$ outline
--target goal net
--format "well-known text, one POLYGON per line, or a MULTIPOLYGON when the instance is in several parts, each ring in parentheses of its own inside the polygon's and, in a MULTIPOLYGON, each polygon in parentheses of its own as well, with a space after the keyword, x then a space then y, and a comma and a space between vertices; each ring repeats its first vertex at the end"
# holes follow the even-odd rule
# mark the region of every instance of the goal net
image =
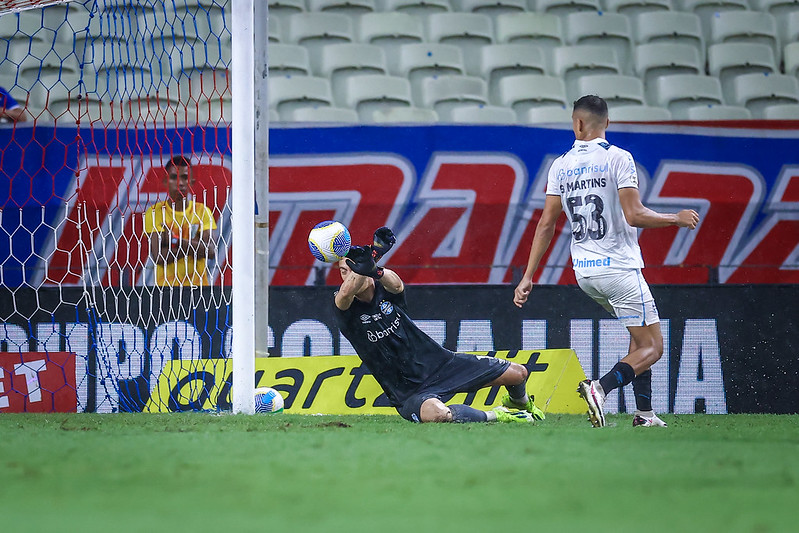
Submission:
MULTIPOLYGON (((5 2, 0 10, 0 84, 3 88, 1 136, 3 193, 0 214, 0 303, 0 411, 145 411, 153 408, 151 395, 158 377, 176 360, 219 359, 222 365, 231 351, 231 167, 230 0, 95 0, 64 2, 23 1, 5 2)), ((171 410, 203 409, 202 394, 182 394, 179 388, 165 400, 171 410)), ((204 376, 188 374, 180 386, 211 388, 204 376)), ((221 408, 230 406, 230 385, 215 384, 221 408)))

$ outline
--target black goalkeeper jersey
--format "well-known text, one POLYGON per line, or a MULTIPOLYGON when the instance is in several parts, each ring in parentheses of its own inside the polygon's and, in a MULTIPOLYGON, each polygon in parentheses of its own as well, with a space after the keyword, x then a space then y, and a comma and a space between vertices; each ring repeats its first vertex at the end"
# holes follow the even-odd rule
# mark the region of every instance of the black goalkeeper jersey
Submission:
POLYGON ((340 330, 353 346, 361 359, 374 376, 394 406, 399 406, 412 394, 439 368, 455 356, 452 352, 444 348, 417 327, 408 315, 404 291, 398 294, 389 293, 380 283, 375 283, 375 293, 371 302, 365 302, 355 299, 348 310, 343 311, 334 305, 336 320, 340 330))

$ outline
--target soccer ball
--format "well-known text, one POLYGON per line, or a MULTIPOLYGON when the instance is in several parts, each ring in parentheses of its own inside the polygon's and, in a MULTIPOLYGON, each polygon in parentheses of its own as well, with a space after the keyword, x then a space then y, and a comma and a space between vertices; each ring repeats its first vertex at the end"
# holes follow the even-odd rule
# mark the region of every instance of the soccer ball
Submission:
POLYGON ((351 246, 351 236, 347 227, 338 221, 328 220, 318 224, 309 232, 308 241, 310 251, 317 260, 330 263, 336 262, 344 258, 348 252, 351 246))
POLYGON ((284 407, 284 399, 278 391, 269 387, 259 387, 254 390, 255 404, 255 413, 273 413, 282 412, 284 407))

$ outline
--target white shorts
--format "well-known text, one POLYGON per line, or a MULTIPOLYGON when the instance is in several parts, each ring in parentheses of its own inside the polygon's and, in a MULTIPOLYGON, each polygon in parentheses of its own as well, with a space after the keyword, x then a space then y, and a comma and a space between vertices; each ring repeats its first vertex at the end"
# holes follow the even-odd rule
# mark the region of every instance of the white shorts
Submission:
POLYGON ((659 315, 651 292, 640 270, 618 270, 620 271, 589 277, 583 277, 577 276, 577 283, 583 291, 624 324, 625 327, 650 325, 659 322, 659 315))

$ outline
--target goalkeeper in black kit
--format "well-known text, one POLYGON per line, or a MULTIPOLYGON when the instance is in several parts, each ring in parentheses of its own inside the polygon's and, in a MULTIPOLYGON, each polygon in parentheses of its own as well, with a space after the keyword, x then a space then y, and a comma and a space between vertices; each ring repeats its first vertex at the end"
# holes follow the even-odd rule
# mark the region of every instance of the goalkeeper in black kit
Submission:
POLYGON ((376 231, 371 246, 352 246, 346 258, 338 263, 343 282, 335 295, 335 313, 337 324, 382 388, 390 401, 402 417, 412 422, 507 422, 532 423, 545 417, 525 390, 529 371, 525 366, 494 357, 452 352, 444 348, 417 327, 407 313, 404 284, 399 276, 390 269, 377 266, 377 262, 395 243, 395 237, 389 228, 383 227, 376 231), (486 412, 461 404, 446 406, 441 398, 457 393, 474 391, 489 386, 505 386, 509 393, 502 398, 502 405, 486 412))

